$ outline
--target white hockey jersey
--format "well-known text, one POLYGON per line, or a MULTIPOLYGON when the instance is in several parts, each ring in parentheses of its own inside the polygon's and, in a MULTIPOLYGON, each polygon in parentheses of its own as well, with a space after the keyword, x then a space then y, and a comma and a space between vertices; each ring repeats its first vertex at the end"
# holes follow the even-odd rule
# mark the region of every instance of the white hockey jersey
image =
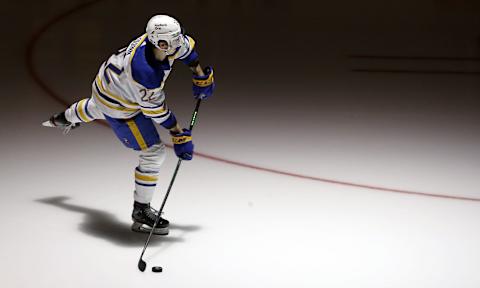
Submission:
POLYGON ((146 33, 133 41, 125 48, 112 55, 101 66, 92 86, 92 96, 99 109, 105 114, 113 118, 128 119, 141 112, 150 117, 158 123, 165 121, 171 113, 165 104, 165 96, 163 90, 164 84, 170 73, 175 60, 179 59, 188 62, 194 61, 198 56, 194 50, 195 41, 185 34, 183 43, 174 54, 167 56, 162 62, 154 58, 153 47, 148 41, 146 33))

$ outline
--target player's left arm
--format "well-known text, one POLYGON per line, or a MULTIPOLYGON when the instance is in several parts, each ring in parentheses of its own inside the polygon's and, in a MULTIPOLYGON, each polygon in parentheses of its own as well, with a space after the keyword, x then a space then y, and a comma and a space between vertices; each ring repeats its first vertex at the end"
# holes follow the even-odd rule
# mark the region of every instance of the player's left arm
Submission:
POLYGON ((194 97, 197 99, 205 99, 211 96, 215 88, 215 84, 213 74, 213 68, 209 66, 202 68, 199 61, 199 56, 195 48, 195 41, 189 36, 185 36, 184 46, 180 50, 180 56, 177 58, 187 65, 188 65, 193 74, 193 86, 192 86, 194 97))
POLYGON ((195 66, 189 66, 190 69, 195 76, 205 76, 205 74, 199 62, 196 62, 192 64, 195 66))

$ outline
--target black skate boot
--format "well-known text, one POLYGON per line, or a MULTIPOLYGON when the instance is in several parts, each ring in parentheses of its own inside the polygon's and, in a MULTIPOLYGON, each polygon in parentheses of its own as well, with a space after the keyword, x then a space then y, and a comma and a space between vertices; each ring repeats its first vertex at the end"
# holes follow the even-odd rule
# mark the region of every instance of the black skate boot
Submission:
POLYGON ((68 121, 65 117, 65 112, 60 112, 62 113, 53 114, 55 115, 51 116, 49 120, 42 123, 43 126, 50 127, 59 128, 63 130, 63 134, 66 134, 71 130, 81 125, 78 123, 72 123, 68 121))
MULTIPOLYGON (((133 231, 138 232, 149 233, 154 225, 158 212, 154 209, 150 207, 150 204, 145 204, 134 201, 134 208, 132 214, 132 219, 134 222, 131 227, 133 231)), ((160 218, 152 234, 161 235, 168 235, 169 231, 169 221, 160 217, 160 218)))

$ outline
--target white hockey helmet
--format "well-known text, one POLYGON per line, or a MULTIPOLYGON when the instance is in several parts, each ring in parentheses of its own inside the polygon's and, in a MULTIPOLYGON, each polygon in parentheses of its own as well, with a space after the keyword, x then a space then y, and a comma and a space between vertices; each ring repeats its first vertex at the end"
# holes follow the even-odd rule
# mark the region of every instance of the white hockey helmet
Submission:
POLYGON ((179 22, 175 19, 167 15, 156 15, 151 18, 148 22, 146 28, 146 32, 148 36, 149 41, 156 47, 170 54, 175 52, 177 48, 183 44, 184 38, 182 34, 182 28, 179 22), (161 48, 159 44, 160 41, 165 41, 169 48, 161 48))

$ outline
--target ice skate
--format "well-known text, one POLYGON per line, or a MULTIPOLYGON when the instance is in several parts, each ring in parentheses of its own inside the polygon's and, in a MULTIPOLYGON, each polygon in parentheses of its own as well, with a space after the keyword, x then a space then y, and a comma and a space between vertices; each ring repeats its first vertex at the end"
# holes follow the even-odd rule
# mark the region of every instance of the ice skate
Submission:
POLYGON ((58 113, 51 116, 49 120, 42 123, 43 126, 47 127, 51 127, 58 128, 62 130, 63 130, 63 134, 66 134, 71 130, 81 125, 78 123, 72 123, 68 121, 65 117, 65 113, 63 111, 62 113, 58 113))
MULTIPOLYGON (((134 208, 132 214, 132 219, 134 223, 132 224, 131 229, 136 232, 149 233, 154 225, 158 212, 154 209, 150 207, 150 204, 143 204, 138 202, 134 202, 134 208)), ((169 221, 160 217, 160 218, 152 234, 159 235, 168 235, 169 231, 169 221)))

